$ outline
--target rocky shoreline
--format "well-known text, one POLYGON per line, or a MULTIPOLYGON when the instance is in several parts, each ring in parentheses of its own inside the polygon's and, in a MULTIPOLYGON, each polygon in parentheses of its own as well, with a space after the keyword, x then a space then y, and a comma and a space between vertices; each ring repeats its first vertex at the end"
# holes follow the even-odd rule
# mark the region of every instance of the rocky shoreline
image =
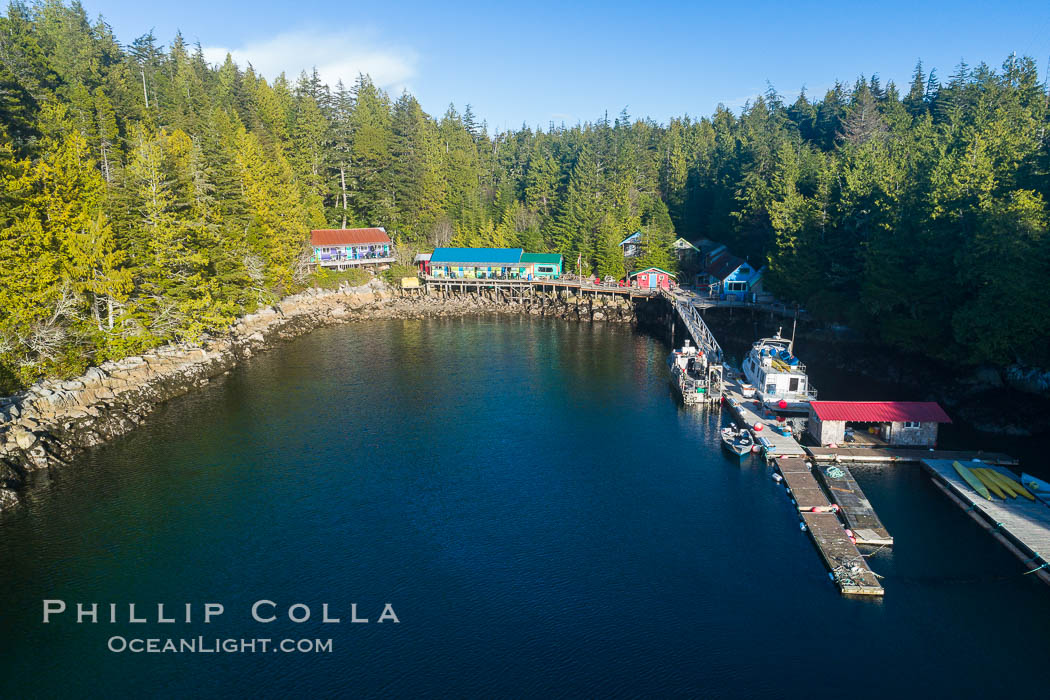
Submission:
POLYGON ((634 306, 626 302, 583 306, 553 294, 541 304, 526 305, 478 295, 441 298, 417 294, 409 297, 375 279, 364 286, 331 290, 310 289, 240 319, 225 336, 207 338, 195 345, 180 343, 162 346, 142 355, 101 363, 74 380, 44 380, 13 396, 0 398, 0 512, 14 505, 31 472, 67 465, 81 451, 130 431, 163 402, 207 384, 210 379, 230 371, 234 366, 278 342, 330 325, 370 319, 450 317, 491 313, 508 313, 582 320, 633 323, 636 319, 634 306))

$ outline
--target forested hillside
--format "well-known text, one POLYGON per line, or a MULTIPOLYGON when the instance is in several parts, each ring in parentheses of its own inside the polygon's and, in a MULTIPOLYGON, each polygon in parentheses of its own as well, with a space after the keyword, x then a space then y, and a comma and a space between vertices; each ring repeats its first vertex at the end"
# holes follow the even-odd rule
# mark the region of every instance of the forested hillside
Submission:
POLYGON ((315 74, 267 81, 248 66, 211 66, 178 35, 166 47, 150 33, 123 46, 102 19, 91 21, 80 4, 12 4, 0 21, 0 386, 7 391, 45 374, 69 374, 95 362, 223 328, 237 315, 305 284, 306 238, 312 227, 383 226, 408 250, 446 244, 507 246, 556 251, 602 275, 625 273, 618 242, 636 229, 645 232, 644 263, 671 266, 670 244, 676 236, 719 239, 755 262, 768 262, 772 290, 826 318, 841 319, 891 345, 961 362, 1050 364, 1046 333, 1050 318, 1044 299, 1050 258, 1047 234, 1050 159, 1047 96, 1032 59, 1010 57, 1000 70, 961 65, 944 81, 918 67, 907 89, 863 77, 812 102, 805 94, 788 105, 771 89, 737 114, 721 108, 709 118, 684 117, 663 125, 624 114, 582 125, 490 134, 467 107, 430 117, 410 94, 388 96, 363 75, 352 85, 324 86, 315 74))

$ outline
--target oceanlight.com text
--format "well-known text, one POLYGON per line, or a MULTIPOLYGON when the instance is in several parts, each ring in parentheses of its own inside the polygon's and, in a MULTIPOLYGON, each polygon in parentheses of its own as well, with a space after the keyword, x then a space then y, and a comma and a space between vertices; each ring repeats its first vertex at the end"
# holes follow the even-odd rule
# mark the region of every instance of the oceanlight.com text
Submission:
POLYGON ((325 639, 310 638, 276 640, 269 638, 206 638, 202 636, 186 638, 126 638, 121 635, 108 638, 107 645, 108 650, 115 653, 305 653, 333 653, 333 643, 331 638, 325 639))

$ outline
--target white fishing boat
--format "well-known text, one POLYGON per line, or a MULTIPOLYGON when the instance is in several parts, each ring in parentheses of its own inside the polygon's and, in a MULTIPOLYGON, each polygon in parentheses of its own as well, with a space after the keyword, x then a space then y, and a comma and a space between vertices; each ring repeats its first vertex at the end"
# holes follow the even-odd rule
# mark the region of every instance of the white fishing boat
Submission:
POLYGON ((747 383, 753 386, 755 397, 765 405, 777 411, 799 413, 808 412, 808 403, 816 399, 816 392, 810 384, 805 367, 793 353, 793 340, 782 338, 779 329, 775 336, 761 339, 754 343, 743 363, 743 373, 747 383))
POLYGON ((707 397, 707 358, 700 349, 692 345, 689 340, 685 340, 682 348, 671 352, 668 358, 668 363, 672 377, 672 383, 682 396, 684 403, 689 404, 702 403, 707 397))

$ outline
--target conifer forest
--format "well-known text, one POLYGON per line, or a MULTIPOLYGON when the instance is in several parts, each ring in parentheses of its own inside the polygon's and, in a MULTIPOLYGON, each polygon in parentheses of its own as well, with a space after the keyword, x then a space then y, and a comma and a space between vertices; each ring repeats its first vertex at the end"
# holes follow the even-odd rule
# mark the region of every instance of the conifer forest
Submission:
POLYGON ((323 85, 316 72, 268 79, 230 60, 211 66, 198 46, 148 33, 126 43, 78 3, 43 0, 10 4, 0 20, 0 387, 12 391, 45 376, 69 376, 99 362, 222 331, 237 317, 310 284, 308 236, 311 229, 384 226, 403 256, 442 245, 512 247, 563 253, 568 269, 580 258, 584 272, 621 277, 637 264, 674 268, 673 240, 716 239, 767 270, 767 288, 785 301, 799 304, 820 320, 845 323, 886 346, 964 365, 1021 363, 1049 369, 1050 217, 1050 94, 1033 58, 1011 55, 999 66, 960 64, 944 72, 919 62, 908 85, 880 81, 876 70, 825 92, 784 100, 773 86, 741 108, 659 122, 623 112, 576 125, 553 124, 492 133, 467 104, 428 115, 411 94, 387 94, 363 74, 350 84, 323 85), (640 229, 642 258, 625 262, 619 243, 640 229))

